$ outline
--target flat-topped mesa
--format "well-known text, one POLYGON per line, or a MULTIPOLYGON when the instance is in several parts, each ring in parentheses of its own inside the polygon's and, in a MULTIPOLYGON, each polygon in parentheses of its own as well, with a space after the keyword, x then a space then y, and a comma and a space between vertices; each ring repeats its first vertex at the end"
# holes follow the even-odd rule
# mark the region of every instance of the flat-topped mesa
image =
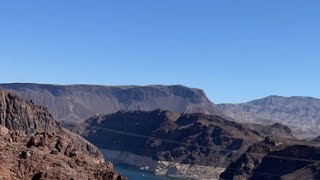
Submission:
POLYGON ((179 85, 171 85, 167 86, 161 85, 139 86, 113 86, 91 85, 51 85, 41 84, 19 83, 13 83, 11 84, 0 84, 0 88, 6 89, 18 95, 27 100, 32 100, 37 104, 47 107, 57 121, 73 122, 78 123, 98 114, 103 114, 114 113, 121 110, 127 110, 125 111, 136 110, 151 111, 159 108, 184 113, 194 113, 221 114, 215 106, 207 97, 205 93, 199 89, 191 88, 179 85))
POLYGON ((49 113, 45 107, 35 105, 32 101, 25 101, 18 96, 14 94, 4 90, 0 90, 0 125, 6 126, 9 130, 20 131, 25 133, 44 132, 58 132, 62 130, 58 123, 54 121, 53 116, 49 113))

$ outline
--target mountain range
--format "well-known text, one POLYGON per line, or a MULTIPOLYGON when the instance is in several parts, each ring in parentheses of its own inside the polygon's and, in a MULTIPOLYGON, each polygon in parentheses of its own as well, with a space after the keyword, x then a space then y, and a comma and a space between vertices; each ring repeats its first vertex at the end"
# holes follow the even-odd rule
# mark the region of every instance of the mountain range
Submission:
POLYGON ((246 103, 238 104, 220 104, 216 106, 227 116, 233 118, 236 122, 248 123, 267 124, 280 123, 286 125, 291 128, 295 136, 302 138, 320 136, 320 99, 309 97, 288 97, 274 96, 270 96, 265 98, 252 101, 246 103))
POLYGON ((13 83, 0 85, 6 91, 0 91, 0 143, 1 147, 0 156, 4 163, 0 163, 0 169, 8 179, 17 178, 32 178, 36 179, 53 178, 70 178, 85 179, 90 176, 96 179, 125 179, 112 169, 112 164, 105 162, 101 152, 108 159, 135 166, 160 175, 172 175, 198 179, 208 178, 237 179, 319 179, 320 146, 319 141, 319 124, 320 100, 309 97, 287 97, 273 96, 262 99, 240 104, 213 104, 206 96, 202 90, 180 86, 115 86, 71 85, 67 86, 36 84, 13 83), (20 94, 26 101, 12 93, 20 94), (315 137, 302 140, 296 138, 311 137, 315 137), (47 110, 55 112, 52 116, 47 110), (69 129, 64 129, 60 124, 69 129), (53 119, 59 119, 59 123, 53 119), (78 133, 81 137, 72 132, 78 133), (94 145, 99 146, 99 150, 94 145), (48 169, 42 167, 52 167, 48 169))
POLYGON ((159 108, 175 112, 186 113, 202 113, 222 116, 227 119, 243 123, 251 123, 269 125, 276 123, 284 124, 292 129, 294 135, 300 138, 314 137, 320 135, 320 99, 309 97, 290 97, 272 96, 240 104, 214 104, 206 97, 205 93, 201 90, 178 85, 168 86, 157 85, 145 86, 110 86, 88 85, 52 85, 25 83, 12 83, 10 84, 0 84, 0 88, 7 89, 23 97, 24 99, 31 100, 35 103, 48 108, 48 109, 58 121, 69 122, 78 123, 98 114, 102 114, 113 113, 122 110, 127 111, 134 110, 151 111, 159 108))
POLYGON ((171 110, 175 112, 193 113, 220 114, 220 113, 213 103, 208 99, 203 91, 198 89, 185 87, 180 85, 166 86, 159 85, 147 86, 110 86, 88 85, 50 85, 42 84, 20 83, 14 83, 10 84, 0 84, 0 88, 9 90, 17 94, 27 100, 31 100, 35 103, 47 107, 48 109, 58 121, 75 122, 81 122, 92 116, 99 114, 112 113, 122 110, 143 110, 148 111, 158 109, 158 108, 171 110))

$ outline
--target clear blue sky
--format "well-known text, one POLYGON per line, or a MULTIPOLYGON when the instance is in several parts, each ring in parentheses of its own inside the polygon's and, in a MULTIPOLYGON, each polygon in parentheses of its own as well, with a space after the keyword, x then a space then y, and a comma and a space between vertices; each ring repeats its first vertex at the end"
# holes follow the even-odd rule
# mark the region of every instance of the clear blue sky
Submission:
POLYGON ((320 0, 314 0, 240 0, 109 0, 54 0, 50 1, 38 0, 19 1, 15 0, 1 0, 0 5, 0 70, 1 82, 27 82, 65 84, 76 84, 81 83, 115 85, 136 84, 140 85, 155 84, 179 84, 204 89, 211 100, 217 103, 226 102, 241 102, 274 94, 286 96, 298 95, 320 97, 320 0))

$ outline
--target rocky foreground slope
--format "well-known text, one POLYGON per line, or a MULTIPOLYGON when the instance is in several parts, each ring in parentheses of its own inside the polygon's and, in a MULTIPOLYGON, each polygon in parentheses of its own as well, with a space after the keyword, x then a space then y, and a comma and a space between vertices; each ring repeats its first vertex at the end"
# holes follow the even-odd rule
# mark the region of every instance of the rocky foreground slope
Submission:
POLYGON ((235 121, 240 122, 262 124, 267 124, 280 123, 289 126, 292 130, 295 135, 301 138, 310 137, 315 137, 320 135, 320 99, 313 98, 309 97, 290 97, 290 98, 278 96, 271 96, 269 97, 245 103, 239 104, 220 104, 216 106, 227 116, 234 118, 235 121))
POLYGON ((109 149, 108 154, 113 154, 113 156, 126 162, 157 174, 190 177, 197 179, 218 179, 221 173, 221 178, 226 179, 280 179, 280 177, 293 177, 303 179, 317 179, 317 173, 320 173, 316 163, 320 160, 318 155, 319 149, 319 144, 314 141, 303 141, 295 139, 288 127, 278 124, 266 126, 254 124, 241 124, 226 120, 222 117, 197 113, 193 114, 184 114, 161 110, 149 111, 151 112, 139 111, 132 111, 128 112, 122 111, 112 114, 95 116, 78 126, 71 126, 79 133, 94 144, 103 149, 109 149), (301 177, 297 174, 305 174, 311 171, 308 176, 301 177), (307 159, 308 163, 299 159, 307 159))
POLYGON ((189 88, 177 85, 173 86, 163 86, 159 85, 149 86, 109 86, 87 85, 70 85, 66 86, 56 85, 32 84, 24 83, 14 83, 12 84, 0 84, 0 88, 7 89, 19 95, 25 99, 31 100, 37 104, 47 107, 58 121, 79 122, 98 114, 114 113, 120 110, 154 110, 158 108, 171 110, 177 112, 194 113, 198 112, 212 114, 219 114, 218 110, 208 99, 203 91, 198 89, 189 88))
POLYGON ((111 163, 105 163, 103 157, 96 147, 92 145, 81 137, 61 128, 59 124, 55 122, 51 114, 43 107, 37 106, 30 102, 24 101, 19 97, 11 93, 1 90, 0 95, 0 179, 6 180, 15 179, 107 179, 124 179, 124 177, 118 175, 113 169, 111 163))

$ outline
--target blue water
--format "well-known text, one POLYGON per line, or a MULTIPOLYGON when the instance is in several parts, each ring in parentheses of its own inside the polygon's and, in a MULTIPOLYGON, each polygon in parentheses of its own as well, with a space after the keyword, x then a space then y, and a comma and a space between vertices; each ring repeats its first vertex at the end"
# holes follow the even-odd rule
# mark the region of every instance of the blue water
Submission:
MULTIPOLYGON (((122 164, 118 164, 114 163, 114 169, 119 173, 127 177, 128 179, 129 180, 178 180, 178 178, 174 178, 163 176, 157 176, 151 173, 146 172, 130 166, 122 164)), ((180 178, 179 180, 181 180, 180 178)))

